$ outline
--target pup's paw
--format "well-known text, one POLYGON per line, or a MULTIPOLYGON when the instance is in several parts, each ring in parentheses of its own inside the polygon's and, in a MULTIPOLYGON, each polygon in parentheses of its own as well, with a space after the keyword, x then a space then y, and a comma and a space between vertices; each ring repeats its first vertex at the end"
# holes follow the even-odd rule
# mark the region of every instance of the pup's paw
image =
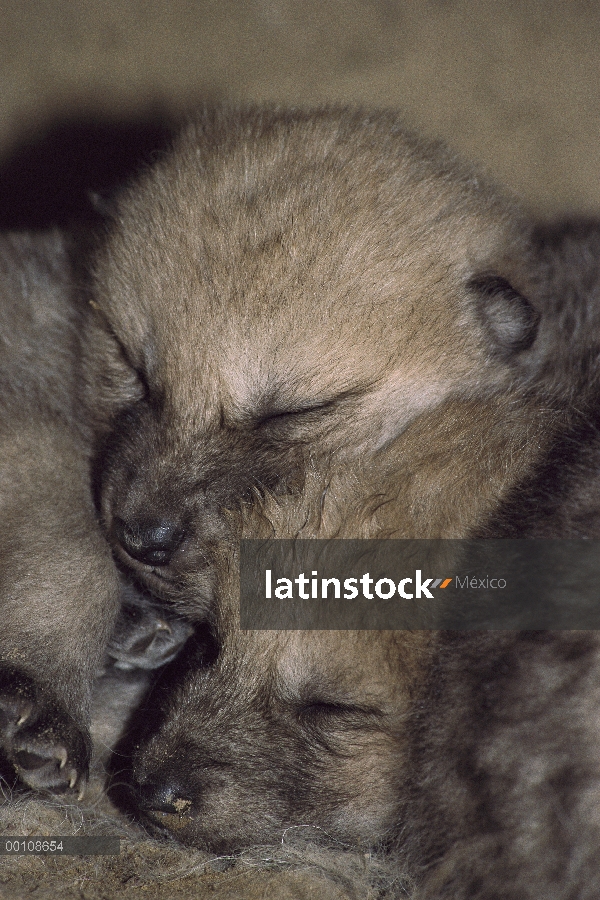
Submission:
POLYGON ((38 686, 30 676, 12 667, 2 666, 0 670, 0 747, 22 783, 32 789, 62 793, 69 790, 77 790, 81 797, 87 779, 90 751, 89 739, 57 701, 47 696, 45 691, 38 686))
POLYGON ((114 667, 122 670, 141 669, 151 670, 164 665, 174 659, 184 645, 193 630, 190 623, 174 615, 146 594, 139 592, 129 584, 123 591, 123 603, 107 650, 108 656, 112 658, 114 667))

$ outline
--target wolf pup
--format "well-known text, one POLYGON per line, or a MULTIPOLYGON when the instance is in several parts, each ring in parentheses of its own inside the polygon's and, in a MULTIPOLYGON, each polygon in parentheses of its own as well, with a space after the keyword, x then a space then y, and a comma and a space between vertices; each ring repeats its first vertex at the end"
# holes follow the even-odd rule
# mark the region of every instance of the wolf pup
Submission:
POLYGON ((540 359, 543 381, 554 384, 553 390, 562 390, 571 409, 570 422, 540 461, 535 470, 505 497, 490 523, 480 531, 483 537, 600 538, 600 222, 586 219, 574 219, 552 224, 541 224, 535 228, 534 238, 540 263, 539 270, 544 286, 544 314, 553 327, 540 329, 537 350, 540 359))
POLYGON ((67 241, 57 233, 5 235, 0 242, 0 375, 2 382, 0 441, 0 589, 3 625, 0 637, 0 746, 21 779, 30 787, 58 790, 77 786, 85 776, 89 754, 87 726, 91 688, 117 615, 119 592, 117 574, 108 549, 98 527, 92 499, 89 468, 91 437, 76 390, 81 380, 80 332, 84 309, 77 296, 67 241))
POLYGON ((78 389, 83 382, 81 332, 89 307, 79 288, 81 278, 73 271, 71 242, 57 232, 32 234, 6 234, 0 240, 0 411, 0 601, 3 621, 0 637, 0 749, 9 766, 28 787, 57 791, 84 786, 90 750, 88 725, 91 689, 107 650, 120 668, 135 666, 153 668, 168 660, 189 635, 190 627, 157 611, 148 597, 119 581, 108 547, 99 529, 93 502, 90 469, 93 417, 81 400, 78 389))
POLYGON ((371 845, 395 834, 408 775, 410 717, 437 653, 432 637, 419 633, 251 633, 239 631, 236 541, 241 537, 467 537, 484 525, 513 487, 527 477, 565 423, 567 401, 562 390, 547 387, 537 346, 547 328, 530 229, 512 203, 446 150, 408 135, 394 114, 347 110, 208 110, 178 138, 172 151, 123 197, 105 248, 97 262, 94 297, 97 315, 85 337, 99 363, 95 384, 113 409, 98 456, 98 493, 104 526, 119 561, 153 592, 195 620, 211 619, 218 650, 213 666, 181 668, 163 697, 163 722, 154 722, 134 753, 132 777, 136 800, 149 819, 191 843, 222 851, 279 838, 285 826, 314 823, 336 838, 371 845))

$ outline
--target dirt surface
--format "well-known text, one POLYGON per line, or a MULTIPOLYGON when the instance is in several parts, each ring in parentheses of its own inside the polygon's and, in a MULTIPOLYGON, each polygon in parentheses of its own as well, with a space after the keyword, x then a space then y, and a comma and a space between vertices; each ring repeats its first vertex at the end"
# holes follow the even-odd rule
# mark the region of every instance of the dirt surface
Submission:
MULTIPOLYGON (((164 123, 204 99, 265 100, 309 104, 333 100, 403 108, 408 123, 431 135, 444 137, 458 150, 487 167, 534 208, 546 214, 600 211, 600 4, 584 0, 531 2, 480 0, 418 0, 412 3, 390 0, 108 0, 2 0, 0 18, 0 226, 42 226, 77 213, 90 186, 100 191, 129 174, 140 148, 147 157, 164 139, 164 123)), ((85 858, 0 857, 0 897, 77 900, 113 898, 269 898, 297 900, 407 896, 410 886, 357 852, 283 847, 254 851, 237 861, 213 861, 204 854, 150 841, 123 821, 103 818, 111 812, 93 789, 85 807, 46 806, 35 800, 4 804, 0 819, 2 833, 77 833, 81 827, 123 834, 121 856, 85 858)))

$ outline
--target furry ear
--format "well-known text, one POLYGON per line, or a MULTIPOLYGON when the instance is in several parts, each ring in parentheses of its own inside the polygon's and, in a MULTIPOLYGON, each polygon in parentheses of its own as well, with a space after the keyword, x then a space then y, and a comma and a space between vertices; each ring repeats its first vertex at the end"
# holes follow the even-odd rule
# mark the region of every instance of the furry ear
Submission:
POLYGON ((87 198, 93 210, 106 221, 116 220, 118 213, 118 206, 114 195, 103 194, 91 190, 87 192, 87 198))
POLYGON ((513 288, 505 278, 492 274, 474 276, 468 283, 469 290, 474 293, 478 312, 487 334, 495 350, 506 359, 518 353, 530 348, 534 341, 537 333, 540 315, 526 298, 513 288))

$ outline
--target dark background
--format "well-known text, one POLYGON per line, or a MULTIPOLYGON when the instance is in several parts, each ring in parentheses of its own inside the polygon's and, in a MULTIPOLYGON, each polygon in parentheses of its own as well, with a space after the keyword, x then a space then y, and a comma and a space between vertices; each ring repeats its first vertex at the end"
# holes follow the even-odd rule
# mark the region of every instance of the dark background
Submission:
MULTIPOLYGON (((136 122, 142 129, 141 146, 145 151, 160 143, 160 126, 201 99, 218 98, 291 102, 354 101, 402 108, 409 123, 430 134, 443 137, 468 156, 481 162, 538 210, 551 214, 567 210, 594 212, 600 208, 600 4, 583 0, 524 2, 517 0, 415 0, 407 4, 394 0, 102 0, 0 0, 0 168, 0 226, 28 224, 36 209, 58 209, 58 200, 76 205, 79 186, 92 180, 94 188, 129 171, 130 149, 138 137, 127 132, 136 122)), ((47 213, 37 211, 38 223, 46 223, 47 213)))

